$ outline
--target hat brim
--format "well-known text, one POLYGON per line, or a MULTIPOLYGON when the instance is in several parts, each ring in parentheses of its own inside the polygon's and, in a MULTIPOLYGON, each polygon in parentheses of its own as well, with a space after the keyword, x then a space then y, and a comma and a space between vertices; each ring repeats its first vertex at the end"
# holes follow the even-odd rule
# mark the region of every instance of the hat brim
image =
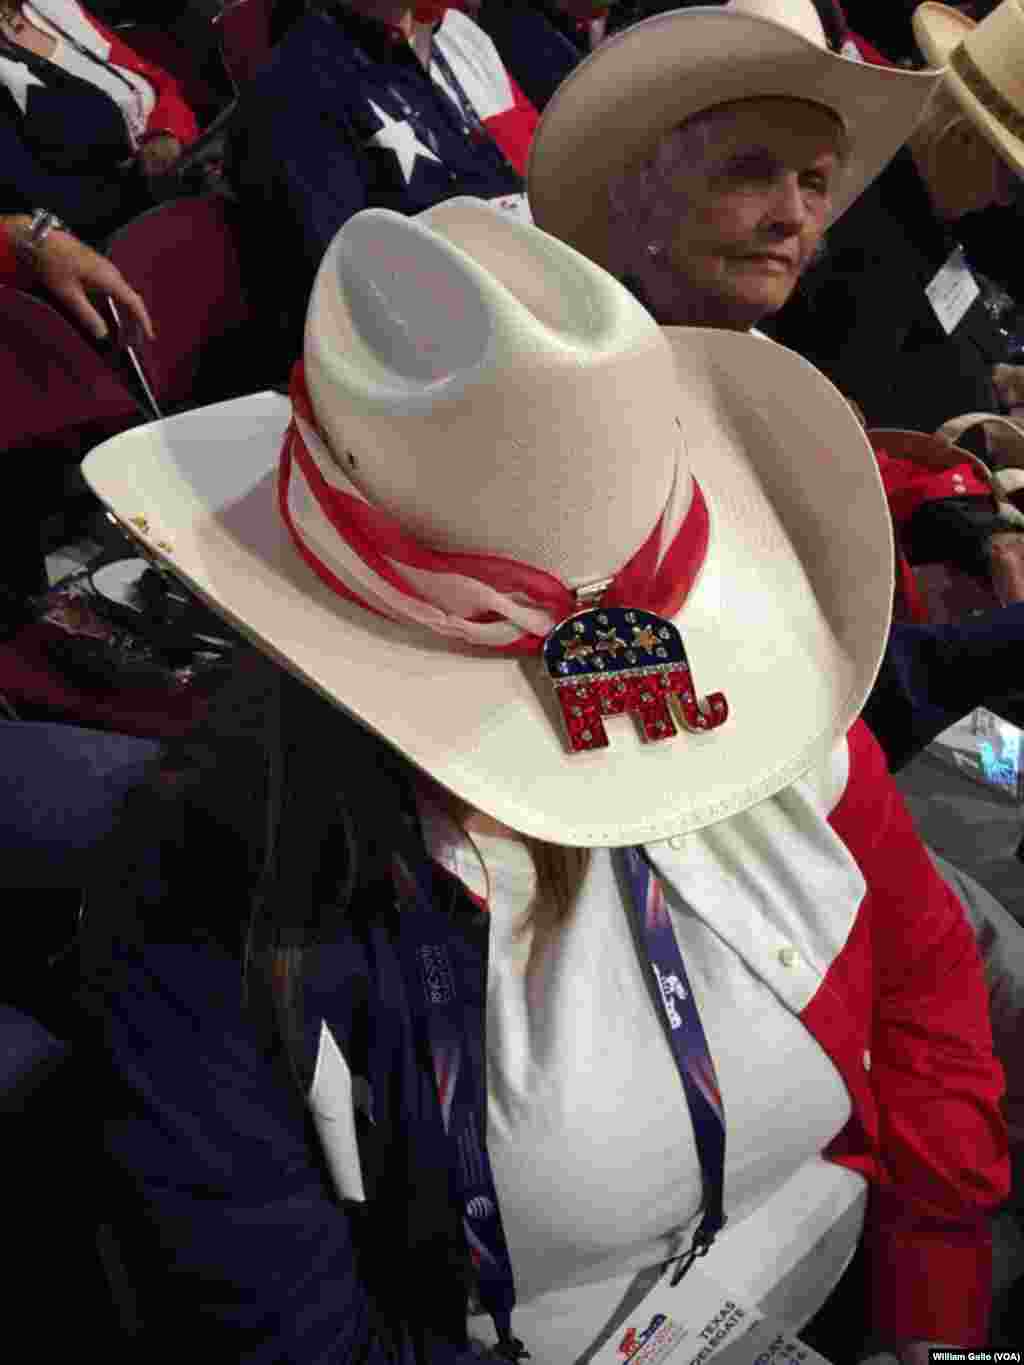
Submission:
MULTIPOLYGON (((947 66, 953 51, 976 27, 975 21, 948 6, 927 0, 914 11, 912 22, 915 39, 922 54, 931 66, 947 66)), ((1024 140, 1013 135, 1002 122, 990 113, 953 68, 949 66, 944 75, 944 82, 973 124, 1002 158, 1010 164, 1018 175, 1024 176, 1024 140)))
POLYGON ((773 795, 824 759, 861 710, 885 648, 892 597, 893 553, 889 516, 876 463, 862 430, 838 391, 804 359, 766 339, 711 330, 669 329, 680 375, 680 409, 688 455, 713 518, 708 561, 678 621, 699 693, 722 690, 732 708, 727 723, 712 733, 645 744, 629 716, 609 724, 610 748, 574 756, 565 747, 554 693, 537 660, 454 652, 435 636, 378 618, 333 595, 299 557, 279 517, 276 501, 277 464, 290 405, 267 393, 191 412, 117 435, 87 456, 82 471, 93 490, 144 545, 257 645, 470 804, 521 832, 567 846, 615 846, 656 840, 710 825, 773 795))
POLYGON ((606 40, 566 78, 547 105, 532 142, 528 170, 528 197, 535 222, 607 268, 616 268, 608 233, 608 187, 620 173, 650 156, 664 134, 698 112, 727 102, 758 97, 789 97, 817 103, 835 111, 847 130, 850 153, 834 195, 831 222, 841 216, 902 146, 918 123, 941 73, 887 69, 838 57, 774 21, 721 8, 701 7, 654 16, 606 40))

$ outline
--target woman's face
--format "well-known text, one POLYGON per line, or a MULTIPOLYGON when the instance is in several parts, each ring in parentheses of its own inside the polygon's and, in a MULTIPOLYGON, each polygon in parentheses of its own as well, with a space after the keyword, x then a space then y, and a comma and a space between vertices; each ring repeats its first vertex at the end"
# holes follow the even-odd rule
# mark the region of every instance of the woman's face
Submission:
POLYGON ((830 213, 835 185, 842 171, 842 132, 836 118, 824 108, 792 99, 765 98, 743 101, 716 112, 695 146, 691 145, 677 167, 666 168, 667 205, 677 207, 654 260, 656 269, 644 275, 647 286, 655 273, 667 277, 652 304, 662 323, 687 322, 746 330, 784 305, 820 243, 830 213), (665 316, 666 305, 680 317, 665 316))

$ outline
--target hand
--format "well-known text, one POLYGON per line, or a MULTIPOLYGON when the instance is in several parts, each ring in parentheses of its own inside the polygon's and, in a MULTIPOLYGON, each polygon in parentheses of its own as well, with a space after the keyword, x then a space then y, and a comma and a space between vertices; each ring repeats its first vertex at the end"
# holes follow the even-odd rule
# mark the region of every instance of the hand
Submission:
MULTIPOLYGON (((64 305, 88 331, 98 339, 106 338, 108 326, 88 298, 88 291, 110 295, 124 311, 124 319, 136 333, 140 331, 150 340, 154 340, 154 329, 144 301, 109 260, 64 230, 52 229, 39 247, 21 254, 21 258, 51 295, 64 305)), ((131 342, 135 337, 126 335, 125 340, 131 342)))
POLYGON ((138 153, 138 162, 144 174, 149 178, 161 176, 172 170, 182 155, 182 146, 179 140, 171 134, 162 133, 146 141, 141 147, 138 153))

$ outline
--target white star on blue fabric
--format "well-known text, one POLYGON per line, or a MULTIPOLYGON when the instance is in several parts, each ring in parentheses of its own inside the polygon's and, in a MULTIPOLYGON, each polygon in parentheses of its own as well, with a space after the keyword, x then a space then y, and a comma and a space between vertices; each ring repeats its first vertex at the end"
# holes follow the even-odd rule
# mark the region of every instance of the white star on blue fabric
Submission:
POLYGON ((396 155, 406 183, 410 183, 417 158, 423 156, 441 164, 440 158, 418 138, 415 130, 408 121, 393 119, 371 100, 369 106, 384 125, 371 137, 369 145, 381 147, 391 151, 396 155))

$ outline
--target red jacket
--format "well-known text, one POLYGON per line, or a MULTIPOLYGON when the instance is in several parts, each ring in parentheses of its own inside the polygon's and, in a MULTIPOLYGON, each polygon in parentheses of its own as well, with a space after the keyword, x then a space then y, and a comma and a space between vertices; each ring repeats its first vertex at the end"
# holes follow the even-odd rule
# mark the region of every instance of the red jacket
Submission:
POLYGON ((902 529, 910 520, 919 507, 928 502, 956 497, 975 496, 991 497, 990 489, 976 472, 972 462, 966 460, 949 469, 935 471, 906 459, 891 457, 880 445, 874 445, 875 451, 894 522, 898 531, 902 529))
MULTIPOLYGON (((918 508, 928 502, 954 497, 977 496, 991 497, 990 490, 968 460, 945 470, 932 470, 911 460, 893 457, 872 440, 898 540, 900 531, 907 525, 918 508)), ((910 619, 923 624, 930 618, 918 591, 913 572, 904 556, 897 548, 897 566, 898 588, 902 593, 910 619)))
POLYGON ((882 1337, 892 1340, 926 1339, 984 1346, 990 1299, 990 1215, 1009 1195, 1007 1140, 999 1106, 1003 1088, 1001 1068, 992 1057, 986 986, 974 933, 953 891, 936 875, 907 810, 886 769, 884 757, 862 721, 849 732, 849 781, 828 819, 862 871, 868 888, 849 936, 802 1015, 803 1022, 832 1056, 851 1092, 855 1114, 826 1155, 866 1175, 872 1182, 866 1237, 871 1273, 872 1327, 882 1337), (872 1039, 870 1072, 858 1063, 867 1035, 872 1039))

